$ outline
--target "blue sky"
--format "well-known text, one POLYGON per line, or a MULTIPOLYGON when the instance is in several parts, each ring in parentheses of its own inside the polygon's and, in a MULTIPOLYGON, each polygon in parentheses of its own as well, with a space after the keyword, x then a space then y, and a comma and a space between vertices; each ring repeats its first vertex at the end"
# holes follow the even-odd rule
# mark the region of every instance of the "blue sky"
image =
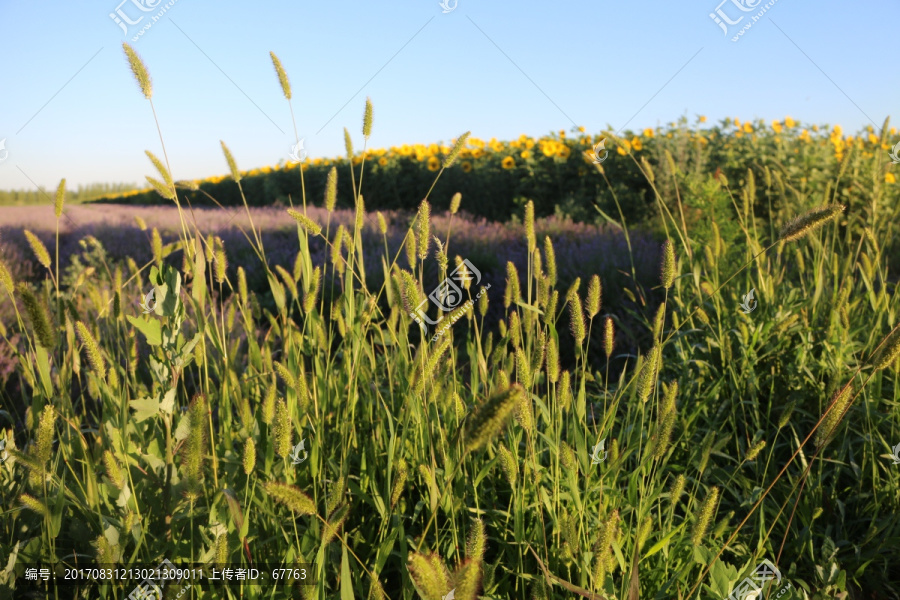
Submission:
MULTIPOLYGON (((135 42, 130 42, 150 16, 124 33, 110 16, 117 8, 130 19, 156 14, 169 0, 146 13, 135 7, 141 0, 88 0, 84 2, 0 2, 0 140, 6 139, 0 158, 0 189, 34 189, 35 184, 51 189, 65 176, 71 186, 93 182, 141 182, 154 171, 143 150, 162 151, 150 104, 141 95, 124 59, 121 43, 128 40, 143 58, 154 80, 153 100, 175 179, 195 179, 227 172, 218 140, 226 140, 242 170, 285 161, 295 138, 289 110, 267 53, 274 50, 289 72, 299 133, 311 157, 343 155, 343 126, 352 133, 357 150, 362 147, 361 121, 366 95, 374 103, 374 128, 368 146, 377 148, 408 143, 446 143, 467 129, 482 139, 541 135, 582 124, 592 134, 608 127, 638 130, 704 114, 713 122, 725 117, 783 119, 786 114, 803 123, 839 123, 849 133, 871 124, 878 130, 887 116, 900 121, 900 86, 896 64, 900 4, 894 0, 859 2, 778 0, 736 43, 730 38, 767 4, 758 0, 727 0, 719 9, 731 20, 744 19, 725 34, 710 18, 721 0, 674 2, 459 0, 446 15, 437 0, 360 1, 356 0, 250 2, 179 0, 135 42), (742 1, 755 9, 744 13, 734 4, 742 1)), ((154 7, 160 0, 142 0, 154 7)))

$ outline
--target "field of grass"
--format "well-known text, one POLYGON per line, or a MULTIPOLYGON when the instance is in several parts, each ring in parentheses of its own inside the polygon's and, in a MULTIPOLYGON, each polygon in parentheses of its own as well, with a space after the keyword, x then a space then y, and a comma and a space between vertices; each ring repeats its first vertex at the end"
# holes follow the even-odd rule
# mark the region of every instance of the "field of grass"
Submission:
MULTIPOLYGON (((766 559, 781 572, 760 598, 900 598, 900 468, 890 456, 900 441, 900 332, 895 263, 898 203, 881 152, 862 157, 851 145, 820 171, 815 185, 791 169, 750 171, 739 182, 685 154, 655 166, 624 151, 653 193, 647 233, 634 232, 618 210, 604 227, 536 217, 532 201, 505 226, 462 217, 468 196, 443 198, 447 211, 433 214, 428 188, 415 214, 366 212, 365 177, 336 170, 323 189, 324 208, 302 193, 290 209, 250 209, 235 160, 221 144, 242 205, 237 215, 187 207, 180 192, 197 184, 172 181, 167 160, 147 152, 158 173, 152 185, 173 204, 136 213, 117 208, 78 241, 93 206, 66 207, 64 181, 57 192, 52 230, 40 226, 45 217, 18 216, 19 231, 3 230, 0 270, 0 424, 4 445, 0 467, 0 597, 123 598, 138 582, 47 589, 24 578, 30 565, 97 563, 113 569, 173 563, 235 568, 298 566, 308 586, 165 585, 166 598, 385 598, 409 600, 500 598, 725 598, 766 559), (354 210, 336 211, 338 178, 353 193, 354 210), (434 293, 449 275, 462 291, 461 298, 434 293), (776 201, 758 206, 758 193, 776 201)), ((141 60, 129 52, 132 69, 147 100, 153 93, 141 60)), ((434 182, 461 157, 462 141, 442 158, 434 182)), ((367 103, 362 135, 372 132, 371 106, 367 103)), ((286 97, 290 84, 275 60, 286 97)))

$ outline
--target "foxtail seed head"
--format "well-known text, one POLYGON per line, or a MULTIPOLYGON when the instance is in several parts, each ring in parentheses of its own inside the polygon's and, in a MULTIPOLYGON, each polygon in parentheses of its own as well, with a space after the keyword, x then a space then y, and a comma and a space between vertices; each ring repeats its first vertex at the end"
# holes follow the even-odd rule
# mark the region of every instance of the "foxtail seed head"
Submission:
POLYGON ((564 370, 561 375, 558 390, 558 399, 561 410, 565 413, 571 405, 573 399, 570 381, 570 374, 568 370, 564 370))
POLYGON ((358 232, 362 231, 364 225, 365 217, 365 207, 363 195, 359 194, 357 198, 355 217, 355 231, 358 232))
POLYGON ((419 259, 424 260, 428 255, 430 239, 430 205, 427 200, 423 200, 420 204, 416 222, 416 241, 419 259))
POLYGON ((557 281, 557 271, 554 248, 553 247, 552 241, 549 236, 545 236, 544 243, 544 255, 546 262, 546 270, 551 286, 555 286, 557 281))
POLYGON ((242 306, 246 306, 248 299, 248 291, 247 287, 246 274, 242 266, 239 266, 237 270, 239 298, 242 306))
POLYGON ((287 74, 280 61, 274 53, 270 51, 270 56, 281 86, 284 96, 287 100, 291 100, 292 96, 290 84, 287 74))
POLYGON ((507 389, 490 397, 487 401, 476 407, 470 415, 464 433, 464 448, 468 453, 480 449, 496 436, 500 434, 508 418, 515 408, 517 404, 526 393, 521 385, 515 384, 507 389))
POLYGON ((336 167, 332 167, 327 175, 326 186, 325 207, 329 213, 334 211, 336 203, 337 181, 338 174, 336 167))
POLYGON ((313 500, 299 489, 291 485, 278 482, 266 482, 263 486, 268 496, 277 502, 284 505, 293 511, 302 515, 315 515, 316 511, 315 504, 313 500))
POLYGON ((278 455, 282 457, 287 457, 291 451, 292 431, 290 415, 286 404, 283 399, 279 399, 276 403, 275 408, 274 431, 275 450, 278 455))
POLYGON ((602 299, 602 288, 601 281, 598 275, 594 274, 589 282, 587 298, 587 313, 591 319, 600 311, 602 299))
POLYGON ((508 330, 510 342, 515 349, 521 347, 522 337, 521 323, 517 312, 514 311, 510 313, 508 330))
POLYGON ((765 448, 766 444, 766 440, 760 440, 750 448, 745 459, 747 461, 751 461, 755 459, 761 451, 765 448))
POLYGON ((51 351, 56 345, 57 337, 55 328, 52 323, 49 311, 44 303, 34 294, 26 283, 20 282, 17 287, 18 293, 32 326, 33 331, 38 343, 46 349, 51 351))
POLYGON ((15 288, 15 282, 9 270, 4 261, 0 258, 0 282, 6 290, 8 294, 13 295, 15 288))
POLYGON ((604 322, 604 351, 608 360, 610 359, 614 346, 614 323, 611 317, 607 317, 604 322))
MULTIPOLYGON (((174 188, 174 182, 169 171, 159 158, 155 156, 151 151, 145 149, 145 153, 151 161, 165 183, 167 188, 174 188)), ((172 193, 170 189, 169 191, 170 195, 172 193)))
POLYGON ((352 140, 350 135, 348 131, 345 126, 344 130, 344 134, 345 148, 348 160, 352 160, 353 154, 354 154, 352 140))
POLYGON ((224 245, 220 243, 215 252, 215 277, 217 282, 221 284, 226 279, 227 269, 227 255, 224 248, 224 245))
POLYGON ((653 321, 652 334, 653 339, 659 339, 660 334, 662 333, 665 321, 665 301, 659 306, 653 321))
POLYGON ((477 518, 472 520, 472 527, 467 538, 466 549, 466 557, 480 563, 483 559, 485 551, 487 538, 485 531, 484 521, 477 518))
POLYGON ((51 261, 49 253, 46 247, 38 237, 29 230, 23 230, 27 240, 38 260, 44 267, 50 269, 51 261))
POLYGON ((847 384, 835 392, 829 405, 834 404, 830 411, 826 408, 827 414, 816 432, 814 443, 821 448, 826 442, 835 430, 854 395, 854 386, 851 384, 847 384))
POLYGON ((499 447, 499 457, 500 465, 504 475, 511 487, 515 487, 519 471, 517 458, 510 451, 502 442, 499 447))
POLYGON ((379 231, 382 235, 386 235, 388 227, 384 216, 379 210, 376 214, 378 225, 379 231))
POLYGON ((55 199, 55 208, 54 206, 55 216, 58 220, 61 215, 66 194, 66 179, 62 179, 58 187, 55 199))
POLYGON ((452 196, 450 204, 450 213, 455 215, 458 211, 461 203, 461 193, 457 192, 452 196))
POLYGON ((112 484, 118 489, 122 489, 125 482, 125 478, 118 462, 113 454, 109 449, 104 452, 103 459, 107 476, 112 484))
POLYGON ((876 371, 885 369, 892 365, 900 355, 900 329, 895 329, 882 341, 882 349, 877 356, 874 363, 874 367, 876 371))
POLYGON ((575 340, 576 346, 581 346, 586 336, 586 327, 582 305, 580 298, 576 292, 571 292, 568 298, 571 321, 571 331, 575 340))
POLYGON ((362 131, 365 138, 368 139, 371 133, 373 122, 373 106, 370 98, 367 97, 366 102, 364 114, 363 125, 362 131))
POLYGON ((526 235, 528 246, 528 251, 530 255, 533 252, 536 247, 536 239, 534 225, 535 216, 534 209, 534 202, 530 199, 525 206, 525 223, 526 235))
POLYGON ((520 282, 517 269, 514 263, 508 260, 507 265, 507 295, 510 302, 505 304, 505 308, 507 308, 512 304, 517 303, 520 299, 520 282))
POLYGON ((207 433, 206 419, 207 415, 206 400, 202 394, 198 394, 191 403, 185 418, 188 418, 188 434, 182 459, 183 465, 183 479, 185 486, 185 496, 191 501, 195 500, 200 496, 204 451, 206 445, 207 433))
POLYGON ((398 462, 397 472, 396 473, 391 495, 391 508, 393 509, 396 505, 404 488, 408 475, 408 467, 406 461, 401 458, 398 462))
MULTIPOLYGON (((461 135, 457 139, 449 154, 443 159, 442 167, 446 169, 450 167, 455 163, 471 132, 467 131, 461 135)), ((455 212, 451 207, 451 214, 455 214, 455 212)), ((458 201, 457 203, 457 209, 458 207, 458 201)), ((456 198, 455 194, 454 198, 456 198)))
POLYGON ((406 236, 405 250, 408 263, 411 269, 414 269, 416 264, 416 256, 417 252, 416 243, 416 236, 414 231, 412 231, 406 236))
POLYGON ((243 459, 243 470, 246 475, 250 475, 254 470, 256 462, 256 445, 253 438, 247 438, 244 446, 243 459))
POLYGON ((638 378, 637 386, 639 396, 642 401, 646 402, 655 387, 660 357, 660 349, 658 345, 655 345, 648 354, 638 378))
POLYGON ((408 559, 407 567, 411 578, 423 598, 438 600, 445 597, 451 589, 451 580, 449 572, 441 559, 435 554, 423 554, 416 552, 410 552, 408 559))
POLYGON ((216 565, 223 569, 227 561, 229 553, 228 542, 228 538, 226 534, 220 534, 215 541, 215 545, 216 565))
POLYGON ((322 536, 322 546, 326 546, 334 539, 349 515, 350 505, 345 503, 336 508, 332 513, 328 515, 322 536))
POLYGON ((676 269, 676 262, 675 258, 674 247, 671 241, 667 239, 664 243, 663 248, 663 254, 661 266, 661 278, 663 287, 667 290, 671 288, 675 279, 676 269))
POLYGON ((682 494, 684 490, 686 482, 686 478, 684 474, 679 474, 674 481, 671 487, 670 492, 670 501, 673 505, 679 501, 682 494))
POLYGON ((123 47, 131 69, 134 76, 142 92, 146 99, 151 99, 152 93, 152 83, 148 72, 141 58, 128 43, 123 43, 123 47))
MULTIPOLYGON (((50 514, 46 506, 36 498, 28 494, 20 494, 19 500, 24 507, 46 518, 50 518, 50 514)), ((99 536, 104 540, 106 539, 102 536, 99 536)))
POLYGON ((637 539, 637 551, 640 552, 651 532, 652 526, 652 519, 651 515, 647 515, 638 528, 637 539))
POLYGON ((53 405, 47 403, 42 410, 38 426, 36 445, 34 457, 36 461, 40 464, 43 470, 51 457, 52 449, 53 436, 55 428, 56 414, 53 405))
POLYGON ((813 230, 838 217, 844 209, 844 206, 839 204, 830 204, 809 211, 806 213, 795 218, 786 224, 781 230, 779 234, 779 241, 789 242, 801 239, 813 230))
POLYGON ((263 422, 268 425, 272 424, 274 418, 277 389, 275 382, 273 381, 268 388, 262 404, 262 410, 263 422))
POLYGON ((288 214, 309 233, 315 236, 321 234, 321 226, 316 223, 306 215, 293 209, 287 209, 288 214))
POLYGON ((219 140, 232 176, 235 182, 241 182, 241 175, 237 167, 236 162, 230 150, 224 142, 225 141, 219 140))
POLYGON ((88 358, 92 368, 101 380, 105 380, 107 375, 105 362, 101 353, 100 348, 87 326, 79 320, 76 324, 76 329, 79 337, 87 350, 88 358))
POLYGON ((160 195, 161 196, 166 199, 171 200, 175 199, 175 195, 173 190, 171 188, 167 187, 165 183, 154 178, 149 176, 145 176, 145 178, 160 195))
POLYGON ((693 546, 699 546, 702 542, 706 534, 718 501, 719 493, 719 488, 714 486, 709 491, 702 505, 693 530, 691 539, 693 546))
POLYGON ((547 341, 546 362, 546 369, 548 380, 554 384, 558 382, 560 373, 560 362, 558 345, 555 337, 551 335, 547 341))
POLYGON ((312 273, 308 291, 305 292, 303 303, 304 312, 308 314, 314 310, 320 288, 321 282, 321 270, 320 266, 316 266, 312 273))

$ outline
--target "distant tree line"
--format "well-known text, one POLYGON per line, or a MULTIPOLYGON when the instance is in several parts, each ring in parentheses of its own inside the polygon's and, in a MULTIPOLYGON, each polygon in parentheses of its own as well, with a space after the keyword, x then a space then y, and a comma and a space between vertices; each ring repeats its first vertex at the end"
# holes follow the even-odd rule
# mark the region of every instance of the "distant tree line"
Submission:
MULTIPOLYGON (((78 185, 76 190, 67 189, 66 203, 76 203, 88 201, 113 194, 121 193, 136 189, 138 186, 132 183, 93 183, 85 185, 78 185)), ((48 189, 41 188, 40 190, 0 190, 0 205, 15 205, 52 204, 55 198, 56 188, 48 189)))

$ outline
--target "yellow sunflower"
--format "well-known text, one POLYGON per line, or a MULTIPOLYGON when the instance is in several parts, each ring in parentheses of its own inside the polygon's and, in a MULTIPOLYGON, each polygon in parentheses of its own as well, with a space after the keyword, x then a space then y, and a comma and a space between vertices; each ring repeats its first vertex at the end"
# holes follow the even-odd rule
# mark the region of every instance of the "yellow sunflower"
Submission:
POLYGON ((788 117, 785 117, 784 122, 785 127, 789 128, 793 128, 796 124, 796 123, 790 116, 786 116, 788 117))
POLYGON ((638 151, 642 150, 642 143, 640 139, 636 136, 634 136, 631 141, 631 145, 634 150, 638 151))
POLYGON ((570 148, 565 144, 559 144, 557 148, 556 156, 560 158, 566 159, 570 156, 571 152, 570 148))
POLYGON ((515 168, 515 162, 512 156, 506 156, 501 162, 501 167, 507 170, 515 168))
POLYGON ((382 156, 378 161, 378 164, 383 167, 387 165, 388 163, 388 159, 382 156))
POLYGON ((468 173, 472 171, 474 169, 473 168, 472 164, 468 161, 464 161, 461 163, 461 167, 464 173, 468 173))
POLYGON ((885 182, 889 184, 893 184, 897 181, 893 173, 886 173, 885 176, 885 182))
POLYGON ((428 158, 427 165, 429 171, 437 171, 441 167, 441 162, 436 156, 432 156, 428 158))
POLYGON ((520 153, 520 157, 525 160, 531 159, 532 155, 532 154, 529 150, 525 150, 520 153))

